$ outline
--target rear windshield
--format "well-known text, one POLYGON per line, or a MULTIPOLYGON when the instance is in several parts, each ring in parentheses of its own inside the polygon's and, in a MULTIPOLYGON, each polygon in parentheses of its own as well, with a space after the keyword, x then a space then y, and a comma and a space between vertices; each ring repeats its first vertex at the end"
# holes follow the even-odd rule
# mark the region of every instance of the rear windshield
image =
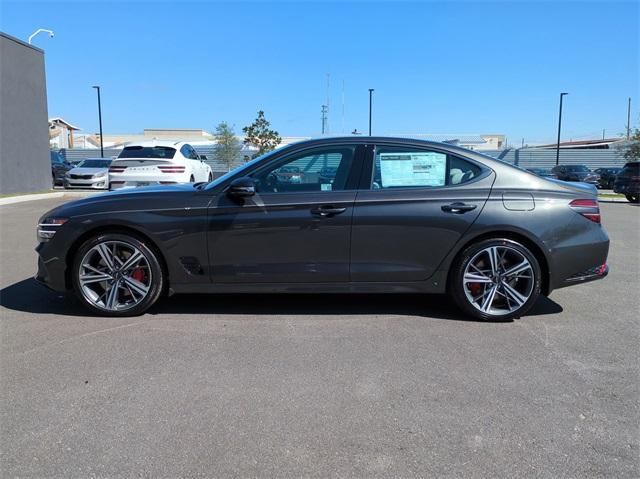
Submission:
POLYGON ((568 171, 575 171, 586 172, 590 171, 586 166, 582 165, 570 165, 566 167, 568 171))
POLYGON ((172 159, 176 151, 174 148, 161 146, 146 147, 140 146, 128 146, 123 149, 118 158, 151 158, 172 159))
POLYGON ((87 159, 80 162, 76 167, 93 168, 106 168, 110 166, 111 160, 101 159, 87 159))

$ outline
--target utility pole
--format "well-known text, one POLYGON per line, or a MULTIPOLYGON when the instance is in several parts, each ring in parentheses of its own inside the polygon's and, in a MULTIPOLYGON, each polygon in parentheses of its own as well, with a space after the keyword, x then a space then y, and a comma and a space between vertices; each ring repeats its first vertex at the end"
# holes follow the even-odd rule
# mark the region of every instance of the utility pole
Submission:
POLYGON ((99 126, 100 142, 101 158, 104 158, 103 143, 102 117, 101 116, 101 105, 100 86, 93 86, 93 88, 97 90, 98 109, 99 119, 99 126))
POLYGON ((373 135, 372 134, 372 97, 374 90, 375 89, 370 88, 369 91, 369 136, 373 135))
POLYGON ((603 129, 602 132, 602 140, 605 140, 605 129, 603 129))
POLYGON ((556 155, 556 166, 558 166, 559 162, 560 139, 561 135, 562 110, 563 102, 563 96, 567 95, 569 93, 563 92, 561 93, 560 94, 559 113, 558 128, 557 140, 556 155))
POLYGON ((631 97, 628 98, 627 125, 627 132, 626 139, 629 140, 630 138, 630 127, 631 107, 631 97))
POLYGON ((522 138, 521 147, 522 148, 524 148, 524 138, 522 138))
POLYGON ((328 105, 323 105, 321 106, 322 120, 322 135, 325 135, 326 132, 327 116, 328 105))

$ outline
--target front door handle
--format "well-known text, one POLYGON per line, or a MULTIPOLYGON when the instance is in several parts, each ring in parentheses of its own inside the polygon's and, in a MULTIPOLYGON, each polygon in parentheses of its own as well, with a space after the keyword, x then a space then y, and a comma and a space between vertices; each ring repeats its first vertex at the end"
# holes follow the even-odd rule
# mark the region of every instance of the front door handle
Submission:
POLYGON ((325 205, 315 208, 311 209, 311 214, 324 217, 330 217, 335 215, 340 214, 346 211, 346 207, 335 207, 331 205, 325 205))
POLYGON ((444 205, 441 207, 442 211, 450 213, 459 214, 465 213, 465 212, 473 210, 477 207, 477 205, 471 204, 467 204, 460 202, 455 202, 448 205, 444 205))

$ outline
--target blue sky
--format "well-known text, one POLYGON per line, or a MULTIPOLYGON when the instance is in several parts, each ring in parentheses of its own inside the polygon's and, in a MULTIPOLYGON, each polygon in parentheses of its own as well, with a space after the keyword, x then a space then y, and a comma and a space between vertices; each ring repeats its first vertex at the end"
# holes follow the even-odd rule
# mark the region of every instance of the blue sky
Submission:
POLYGON ((218 2, 15 2, 3 0, 0 9, 0 30, 24 40, 39 26, 55 30, 55 39, 41 34, 33 43, 46 51, 49 116, 61 116, 88 132, 97 132, 95 93, 91 85, 102 85, 104 133, 137 133, 146 128, 202 128, 211 131, 222 119, 240 128, 251 122, 261 108, 283 136, 316 136, 321 132, 320 108, 327 98, 327 76, 330 72, 330 134, 342 133, 342 83, 345 87, 344 131, 368 129, 368 88, 375 88, 373 124, 375 134, 448 133, 505 133, 512 143, 554 141, 557 124, 558 93, 566 90, 563 139, 580 138, 621 133, 625 130, 627 97, 634 97, 632 123, 638 124, 639 89, 639 2, 371 2, 226 3, 218 2))

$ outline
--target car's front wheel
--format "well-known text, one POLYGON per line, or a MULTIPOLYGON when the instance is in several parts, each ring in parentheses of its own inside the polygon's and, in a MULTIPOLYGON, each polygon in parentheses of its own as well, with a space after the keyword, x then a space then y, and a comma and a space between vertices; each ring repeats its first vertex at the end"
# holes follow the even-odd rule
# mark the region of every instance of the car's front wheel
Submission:
POLYGON ((639 203, 640 201, 640 195, 636 195, 629 194, 625 195, 627 200, 632 203, 639 203))
POLYGON ((522 316, 534 305, 541 291, 541 271, 537 260, 528 248, 518 242, 508 239, 496 238, 482 241, 468 247, 460 254, 451 271, 449 287, 450 295, 461 310, 470 315, 482 320, 505 321, 522 316))
POLYGON ((165 279, 157 253, 140 239, 130 234, 108 233, 94 236, 81 245, 75 256, 73 268, 73 284, 77 295, 82 303, 93 312, 105 316, 135 316, 143 313, 157 301, 163 291, 165 279))

